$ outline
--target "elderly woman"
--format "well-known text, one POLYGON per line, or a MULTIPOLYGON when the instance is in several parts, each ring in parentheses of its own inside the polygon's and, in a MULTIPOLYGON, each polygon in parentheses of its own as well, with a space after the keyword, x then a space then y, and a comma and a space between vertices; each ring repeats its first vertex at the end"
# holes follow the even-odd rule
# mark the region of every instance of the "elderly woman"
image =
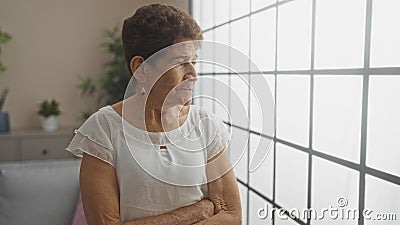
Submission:
POLYGON ((103 107, 89 117, 77 131, 67 149, 75 155, 83 157, 80 172, 80 182, 83 205, 88 225, 113 224, 135 225, 140 224, 241 224, 241 210, 237 184, 226 150, 229 135, 221 120, 213 114, 191 104, 192 89, 197 77, 194 65, 196 58, 197 41, 202 39, 201 29, 188 13, 173 6, 156 4, 140 7, 132 17, 125 19, 122 31, 123 48, 127 65, 133 77, 131 85, 135 85, 136 93, 120 102, 103 107))

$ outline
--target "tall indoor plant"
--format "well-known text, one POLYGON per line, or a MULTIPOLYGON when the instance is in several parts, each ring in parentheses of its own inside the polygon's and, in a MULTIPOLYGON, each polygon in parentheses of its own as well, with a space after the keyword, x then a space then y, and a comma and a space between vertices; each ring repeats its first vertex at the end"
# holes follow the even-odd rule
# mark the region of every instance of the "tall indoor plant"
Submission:
MULTIPOLYGON (((100 45, 105 53, 110 56, 110 60, 103 64, 104 71, 97 80, 87 76, 80 77, 79 89, 81 90, 81 94, 96 99, 97 107, 98 108, 102 106, 112 104, 117 102, 123 100, 126 88, 131 77, 127 68, 126 68, 122 45, 122 40, 120 34, 120 28, 117 26, 112 29, 106 29, 104 32, 104 37, 108 40, 100 45)), ((81 112, 79 119, 84 120, 98 109, 87 109, 81 112)))
MULTIPOLYGON (((9 132, 10 128, 9 116, 8 112, 2 110, 9 90, 7 89, 9 88, 4 88, 6 89, 1 90, 0 95, 0 133, 2 133, 9 132)), ((1 53, 1 45, 5 43, 11 39, 11 35, 5 32, 2 32, 0 28, 0 55, 1 53)), ((6 67, 0 62, 0 73, 4 72, 6 69, 6 67)))

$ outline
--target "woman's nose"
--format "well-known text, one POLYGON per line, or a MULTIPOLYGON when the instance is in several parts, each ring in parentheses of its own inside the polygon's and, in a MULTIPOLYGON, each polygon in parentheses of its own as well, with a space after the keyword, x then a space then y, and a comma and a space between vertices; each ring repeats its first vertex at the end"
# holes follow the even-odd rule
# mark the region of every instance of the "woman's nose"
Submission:
POLYGON ((195 82, 197 79, 197 73, 193 63, 191 62, 186 62, 185 65, 186 73, 187 79, 189 79, 189 78, 194 80, 195 82))

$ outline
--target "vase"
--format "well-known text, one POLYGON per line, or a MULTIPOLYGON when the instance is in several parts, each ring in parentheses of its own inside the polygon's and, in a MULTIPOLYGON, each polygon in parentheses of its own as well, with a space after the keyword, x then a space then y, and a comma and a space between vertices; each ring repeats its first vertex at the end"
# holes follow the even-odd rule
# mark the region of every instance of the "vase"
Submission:
POLYGON ((44 117, 42 115, 41 119, 41 123, 42 129, 46 132, 52 132, 57 130, 58 128, 58 122, 59 116, 54 115, 50 115, 52 116, 44 117))
POLYGON ((8 112, 6 112, 0 111, 0 133, 8 133, 10 131, 10 127, 9 116, 8 112))

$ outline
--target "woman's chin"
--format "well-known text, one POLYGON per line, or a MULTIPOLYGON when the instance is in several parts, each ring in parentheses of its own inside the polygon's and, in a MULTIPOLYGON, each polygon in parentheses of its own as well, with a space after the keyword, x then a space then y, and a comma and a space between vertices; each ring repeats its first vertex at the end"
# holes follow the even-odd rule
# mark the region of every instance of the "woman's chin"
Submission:
POLYGON ((191 104, 192 100, 192 96, 191 94, 187 94, 185 95, 181 95, 173 97, 175 98, 170 98, 164 101, 163 108, 167 108, 175 106, 186 106, 191 104))

